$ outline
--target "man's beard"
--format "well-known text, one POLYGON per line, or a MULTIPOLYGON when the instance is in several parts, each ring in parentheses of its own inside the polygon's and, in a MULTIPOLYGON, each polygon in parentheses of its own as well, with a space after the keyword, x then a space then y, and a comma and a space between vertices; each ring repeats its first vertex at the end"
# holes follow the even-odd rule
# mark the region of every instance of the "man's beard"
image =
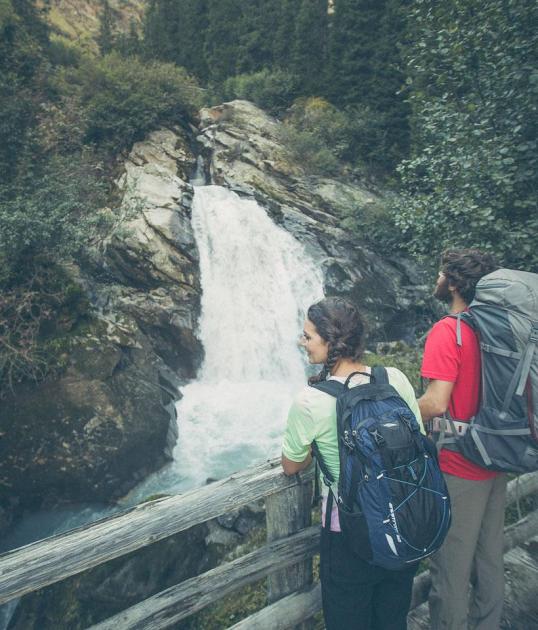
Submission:
POLYGON ((452 293, 449 289, 449 283, 447 278, 443 278, 443 280, 437 284, 435 288, 433 293, 434 297, 445 303, 450 304, 452 301, 453 297, 452 293))

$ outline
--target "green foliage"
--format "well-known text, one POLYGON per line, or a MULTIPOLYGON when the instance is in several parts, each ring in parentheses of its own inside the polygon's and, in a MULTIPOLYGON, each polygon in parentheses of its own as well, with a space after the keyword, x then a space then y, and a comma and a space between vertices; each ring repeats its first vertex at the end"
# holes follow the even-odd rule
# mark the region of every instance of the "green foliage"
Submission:
POLYGON ((284 70, 272 70, 265 69, 255 73, 238 75, 228 78, 223 85, 222 92, 225 100, 231 100, 237 98, 249 100, 275 114, 283 112, 291 103, 297 93, 298 80, 295 76, 284 70))
POLYGON ((236 66, 235 71, 242 74, 252 73, 273 66, 273 59, 274 35, 280 20, 279 9, 280 2, 276 1, 270 2, 266 0, 253 0, 242 10, 239 25, 236 66))
POLYGON ((38 382, 52 372, 57 372, 65 367, 71 340, 71 328, 88 316, 89 307, 85 294, 78 285, 74 285, 61 266, 47 264, 35 269, 32 275, 26 277, 24 281, 0 293, 0 400, 12 390, 17 383, 30 379, 38 382))
POLYGON ((85 60, 73 77, 81 83, 81 103, 84 110, 86 129, 85 138, 87 142, 96 143, 116 152, 130 145, 149 131, 163 124, 178 124, 191 116, 203 103, 203 91, 192 77, 183 69, 168 63, 154 62, 145 62, 135 57, 123 58, 117 53, 112 53, 96 61, 85 60))
POLYGON ((301 5, 301 0, 280 0, 275 3, 278 7, 278 13, 279 17, 277 26, 272 30, 271 35, 273 38, 273 61, 275 67, 285 70, 289 69, 290 60, 294 44, 295 28, 295 19, 301 5))
POLYGON ((412 15, 415 26, 408 54, 410 100, 413 110, 414 150, 412 158, 403 163, 400 170, 404 187, 403 197, 394 210, 395 219, 404 236, 402 240, 411 252, 436 260, 440 250, 448 246, 477 246, 495 253, 504 264, 535 270, 538 263, 538 216, 536 212, 538 184, 537 120, 538 76, 537 69, 538 33, 534 26, 538 19, 538 6, 531 0, 485 0, 478 9, 465 0, 440 3, 424 0, 416 3, 412 15))
POLYGON ((318 98, 299 99, 290 110, 283 133, 283 140, 290 150, 293 160, 313 173, 329 176, 338 174, 341 169, 339 155, 345 148, 345 116, 324 99, 318 98))
POLYGON ((304 164, 314 172, 327 175, 335 175, 344 171, 363 178, 374 175, 381 176, 385 171, 384 155, 382 149, 386 135, 386 131, 378 114, 367 107, 348 107, 343 110, 339 109, 323 98, 299 98, 290 109, 285 121, 287 125, 285 136, 286 143, 290 146, 298 162, 304 164))
POLYGON ((0 190, 0 287, 8 287, 26 282, 28 278, 34 276, 41 264, 57 264, 75 258, 108 222, 97 210, 105 205, 107 189, 104 182, 99 179, 96 167, 86 160, 69 156, 65 158, 57 157, 48 162, 39 177, 31 181, 25 180, 20 190, 0 190))
POLYGON ((405 38, 405 14, 406 0, 336 0, 330 38, 327 83, 325 90, 331 101, 341 108, 351 107, 360 110, 363 119, 369 119, 369 125, 363 125, 362 132, 366 134, 362 155, 364 159, 373 163, 378 170, 393 171, 398 162, 407 155, 409 147, 408 106, 399 92, 405 82, 398 43, 405 38))
POLYGON ((322 93, 323 83, 323 70, 326 58, 328 23, 328 9, 327 0, 302 0, 296 17, 295 30, 291 59, 291 69, 300 79, 304 95, 318 95, 322 93))
POLYGON ((25 154, 40 111, 47 67, 48 30, 31 0, 0 0, 0 169, 4 183, 15 178, 21 161, 25 154))
POLYGON ((234 74, 236 70, 237 54, 237 43, 240 31, 239 31, 241 15, 241 3, 237 0, 207 0, 208 12, 208 22, 205 34, 205 46, 204 55, 208 69, 210 78, 213 82, 217 83, 234 74))
MULTIPOLYGON (((408 106, 398 92, 404 83, 398 46, 405 38, 405 14, 410 0, 362 0, 358 3, 347 0, 334 0, 334 13, 329 12, 329 0, 253 0, 247 3, 236 0, 152 0, 148 7, 145 20, 145 48, 147 56, 177 63, 210 84, 216 94, 225 94, 224 98, 245 97, 277 114, 297 97, 319 96, 328 98, 354 122, 353 142, 348 142, 350 155, 343 160, 361 165, 361 169, 384 174, 393 170, 400 159, 408 153, 409 143, 408 106)), ((300 137, 299 153, 322 150, 322 160, 313 159, 320 167, 330 159, 312 138, 300 137)))
POLYGON ((101 0, 102 8, 99 24, 99 30, 97 38, 100 53, 103 55, 110 53, 114 46, 115 36, 113 31, 114 21, 114 17, 110 6, 108 0, 101 0))
POLYGON ((77 66, 80 64, 82 57, 82 52, 75 44, 64 38, 59 36, 51 35, 48 54, 49 60, 53 66, 77 66))
POLYGON ((151 0, 146 11, 143 28, 144 39, 143 44, 144 53, 146 57, 174 63, 185 68, 188 72, 193 74, 200 80, 205 81, 208 77, 208 70, 205 55, 205 34, 208 27, 207 6, 207 0, 151 0))
POLYGON ((131 19, 128 32, 126 33, 121 33, 116 36, 114 47, 123 57, 136 56, 141 56, 143 51, 142 44, 139 34, 137 25, 135 21, 131 19))

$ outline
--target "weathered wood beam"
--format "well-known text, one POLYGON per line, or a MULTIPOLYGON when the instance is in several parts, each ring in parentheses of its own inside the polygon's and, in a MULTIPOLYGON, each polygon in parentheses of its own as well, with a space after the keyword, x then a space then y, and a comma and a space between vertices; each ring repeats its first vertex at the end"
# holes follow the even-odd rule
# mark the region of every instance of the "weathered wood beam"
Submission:
POLYGON ((119 515, 115 515, 84 527, 28 545, 0 556, 0 604, 66 578, 143 547, 264 497, 297 485, 299 478, 303 482, 313 479, 313 470, 309 469, 299 476, 287 477, 281 472, 280 461, 276 459, 235 474, 225 479, 180 495, 144 503, 119 515))
POLYGON ((286 630, 298 624, 302 621, 311 617, 319 611, 321 607, 321 590, 319 582, 305 591, 300 592, 296 592, 283 598, 232 626, 227 630, 286 630))
POLYGON ((514 503, 519 499, 522 499, 531 494, 538 493, 538 472, 532 472, 521 475, 515 479, 511 480, 508 484, 507 488, 506 505, 508 506, 514 503))
MULTIPOLYGON (((230 630, 284 630, 311 616, 321 609, 321 592, 319 582, 316 587, 305 593, 296 593, 276 602, 228 629, 230 630)), ((523 519, 505 529, 507 536, 505 544, 505 561, 508 567, 514 558, 513 554, 528 556, 526 552, 517 553, 516 547, 538 534, 538 511, 534 511, 523 519)), ((409 630, 427 630, 429 626, 429 618, 427 614, 427 604, 419 602, 418 607, 409 614, 409 630)), ((424 576, 429 576, 429 571, 415 577, 415 584, 424 576)), ((529 564, 536 574, 536 564, 534 559, 529 564)), ((537 618, 536 613, 531 611, 533 620, 537 618)))
MULTIPOLYGON (((267 497, 266 504, 267 541, 272 541, 286 538, 311 524, 312 504, 312 483, 305 483, 267 497)), ((292 593, 302 590, 313 583, 312 560, 308 559, 277 572, 271 573, 268 578, 267 599, 269 605, 292 593)), ((309 621, 296 626, 296 630, 308 630, 309 621)))
POLYGON ((118 614, 92 627, 91 630, 157 630, 170 627, 182 619, 200 610, 237 589, 263 577, 271 572, 281 570, 315 554, 319 547, 319 526, 313 526, 289 537, 272 542, 240 558, 169 588, 118 614))

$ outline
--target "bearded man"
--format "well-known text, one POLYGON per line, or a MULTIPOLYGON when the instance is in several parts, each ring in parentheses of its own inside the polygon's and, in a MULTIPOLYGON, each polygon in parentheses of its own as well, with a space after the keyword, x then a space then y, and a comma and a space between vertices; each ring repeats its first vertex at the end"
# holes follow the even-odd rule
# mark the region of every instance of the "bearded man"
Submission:
MULTIPOLYGON (((445 477, 452 504, 452 524, 444 543, 438 553, 432 558, 430 567, 432 586, 429 600, 432 630, 463 630, 469 627, 478 630, 492 630, 499 629, 504 595, 503 541, 506 475, 486 470, 468 460, 453 447, 448 445, 439 452, 440 467, 445 477), (469 586, 472 581, 472 597, 469 603, 469 586)), ((424 422, 448 415, 456 421, 454 426, 458 432, 465 432, 467 423, 478 410, 480 399, 480 354, 478 340, 474 331, 465 322, 461 321, 461 346, 457 342, 457 318, 444 317, 434 325, 427 337, 421 371, 422 376, 430 381, 425 392, 418 402, 424 422)), ((434 293, 435 297, 449 304, 451 316, 464 311, 473 299, 478 279, 498 268, 491 255, 473 249, 445 251, 441 259, 441 266, 434 293)))

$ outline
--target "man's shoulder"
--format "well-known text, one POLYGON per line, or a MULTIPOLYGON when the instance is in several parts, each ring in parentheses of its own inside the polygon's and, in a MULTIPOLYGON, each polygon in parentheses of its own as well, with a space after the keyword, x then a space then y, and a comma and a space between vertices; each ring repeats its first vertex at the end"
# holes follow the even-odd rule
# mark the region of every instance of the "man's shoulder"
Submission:
POLYGON ((456 339, 457 318, 448 315, 443 317, 435 323, 433 325, 428 333, 428 337, 431 338, 436 337, 434 338, 444 337, 448 340, 456 339))
MULTIPOLYGON (((455 338, 458 324, 458 317, 455 313, 454 315, 446 315, 436 322, 429 331, 428 335, 435 334, 445 334, 449 339, 455 338)), ((471 325, 467 322, 465 317, 461 317, 461 330, 463 335, 474 335, 474 331, 471 325)))

